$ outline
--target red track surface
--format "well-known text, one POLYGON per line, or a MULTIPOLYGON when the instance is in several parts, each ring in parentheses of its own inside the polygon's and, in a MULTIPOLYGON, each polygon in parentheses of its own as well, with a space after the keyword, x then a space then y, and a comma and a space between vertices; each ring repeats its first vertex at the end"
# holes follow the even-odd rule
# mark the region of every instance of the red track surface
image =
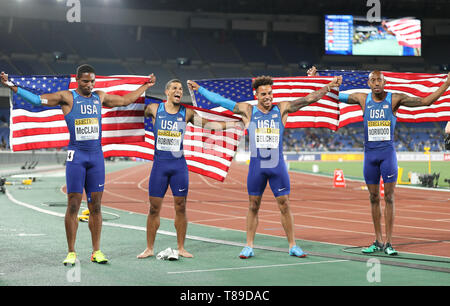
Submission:
MULTIPOLYGON (((353 246, 362 246, 371 244, 374 239, 374 233, 367 190, 362 189, 364 183, 347 181, 347 188, 332 188, 332 178, 290 172, 291 186, 290 204, 295 220, 295 238, 300 239, 353 246)), ((398 251, 450 257, 450 193, 445 191, 412 189, 397 187, 395 197, 395 223, 393 245, 398 251), (404 243, 418 243, 411 245, 400 245, 404 243), (444 242, 434 243, 429 242, 448 240, 444 242)), ((245 231, 248 202, 246 183, 248 167, 234 162, 224 183, 190 172, 190 185, 187 210, 189 222, 245 231)), ((108 174, 106 180, 106 186, 102 203, 106 206, 139 213, 147 214, 149 209, 148 192, 148 180, 152 163, 151 162, 108 174)), ((285 236, 280 220, 280 214, 272 193, 268 184, 264 194, 259 215, 258 233, 280 236, 285 236)), ((174 211, 171 192, 169 187, 160 216, 173 219, 174 211)))

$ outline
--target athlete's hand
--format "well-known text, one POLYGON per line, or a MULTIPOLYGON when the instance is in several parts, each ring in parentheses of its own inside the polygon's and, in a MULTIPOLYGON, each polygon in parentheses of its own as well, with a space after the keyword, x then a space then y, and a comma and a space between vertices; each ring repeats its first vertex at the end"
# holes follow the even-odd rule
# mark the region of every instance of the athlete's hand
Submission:
POLYGON ((0 75, 1 80, 1 84, 8 88, 10 88, 10 89, 15 86, 13 83, 8 80, 8 74, 6 74, 2 71, 0 75))
POLYGON ((447 85, 450 85, 450 71, 447 76, 447 78, 445 82, 447 85))
POLYGON ((146 85, 148 85, 148 87, 154 86, 156 82, 156 76, 152 73, 153 74, 149 75, 149 78, 147 82, 146 81, 146 85))
POLYGON ((328 85, 330 88, 335 87, 339 87, 342 83, 342 76, 335 76, 333 79, 328 85))
POLYGON ((315 66, 311 67, 311 68, 307 70, 307 75, 310 76, 316 76, 317 74, 317 68, 315 66))
POLYGON ((198 90, 200 86, 199 85, 199 84, 194 81, 190 80, 187 81, 187 82, 189 89, 196 91, 198 90))

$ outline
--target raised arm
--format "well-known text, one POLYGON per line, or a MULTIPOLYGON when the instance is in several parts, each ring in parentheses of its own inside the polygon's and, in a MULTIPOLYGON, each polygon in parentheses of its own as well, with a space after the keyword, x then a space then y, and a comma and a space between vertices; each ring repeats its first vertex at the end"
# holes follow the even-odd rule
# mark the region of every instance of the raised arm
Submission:
POLYGON ((242 116, 242 120, 246 126, 251 118, 252 108, 251 104, 243 103, 237 103, 218 94, 209 91, 202 87, 197 83, 193 81, 187 80, 188 86, 191 90, 197 91, 210 101, 223 107, 233 112, 234 113, 242 116))
MULTIPOLYGON (((356 93, 348 94, 339 92, 339 101, 342 102, 349 104, 358 104, 362 106, 360 107, 364 107, 365 100, 367 96, 366 94, 362 93, 356 93)), ((309 76, 317 76, 318 74, 317 68, 313 65, 311 68, 307 70, 308 77, 309 76)), ((341 81, 342 83, 342 78, 341 81)))
POLYGON ((292 113, 297 111, 301 108, 308 105, 318 101, 321 98, 327 93, 334 87, 339 87, 342 82, 342 76, 335 76, 332 81, 322 88, 307 95, 307 96, 296 99, 291 101, 281 102, 279 104, 280 110, 282 114, 285 112, 292 113))
POLYGON ((450 73, 449 73, 445 82, 434 92, 427 96, 423 98, 419 97, 412 97, 405 94, 397 94, 397 93, 393 95, 393 106, 395 110, 402 105, 404 106, 411 107, 429 106, 439 99, 440 96, 449 88, 450 84, 450 73))
POLYGON ((73 102, 72 96, 70 92, 66 90, 57 92, 40 95, 35 94, 14 84, 14 83, 8 80, 8 74, 1 72, 0 76, 2 85, 10 89, 21 97, 28 102, 32 104, 37 106, 42 105, 51 107, 60 105, 62 106, 67 105, 71 105, 73 102))
POLYGON ((111 107, 126 106, 134 102, 150 87, 154 85, 156 81, 156 77, 152 74, 151 74, 148 81, 137 89, 123 96, 106 94, 105 92, 101 91, 97 91, 102 102, 103 106, 111 107))
POLYGON ((242 121, 212 121, 204 118, 198 115, 195 111, 191 109, 187 109, 186 112, 187 111, 186 115, 187 117, 186 121, 192 123, 193 125, 205 128, 212 130, 224 130, 235 127, 238 128, 243 128, 243 126, 242 121))

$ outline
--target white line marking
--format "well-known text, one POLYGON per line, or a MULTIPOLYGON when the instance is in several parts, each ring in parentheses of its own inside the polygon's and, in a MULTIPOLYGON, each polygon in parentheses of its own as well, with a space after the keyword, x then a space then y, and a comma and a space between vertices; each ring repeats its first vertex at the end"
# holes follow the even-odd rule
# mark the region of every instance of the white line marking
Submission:
POLYGON ((239 270, 248 269, 255 269, 264 268, 281 267, 290 266, 301 265, 320 264, 329 263, 346 262, 350 260, 332 260, 330 261, 308 262, 297 263, 291 264, 280 264, 274 265, 254 266, 246 267, 224 268, 220 268, 212 269, 200 270, 180 271, 170 272, 166 272, 169 274, 173 274, 194 273, 208 272, 223 271, 239 270))

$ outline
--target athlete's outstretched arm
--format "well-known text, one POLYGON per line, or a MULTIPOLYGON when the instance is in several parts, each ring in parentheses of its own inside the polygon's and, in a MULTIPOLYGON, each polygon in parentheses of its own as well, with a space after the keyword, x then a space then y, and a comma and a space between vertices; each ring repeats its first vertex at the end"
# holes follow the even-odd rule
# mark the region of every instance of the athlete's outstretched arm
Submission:
POLYGON ((289 114, 297 111, 302 108, 317 101, 330 91, 332 87, 339 87, 342 83, 342 76, 335 76, 331 82, 322 88, 307 95, 307 96, 296 99, 291 101, 281 102, 279 104, 280 110, 282 113, 286 110, 289 114))
POLYGON ((193 110, 191 109, 187 109, 187 122, 189 122, 196 126, 197 126, 213 130, 224 130, 235 127, 243 129, 243 125, 242 121, 211 121, 200 116, 193 110))
MULTIPOLYGON (((362 106, 362 108, 366 97, 366 95, 362 93, 354 93, 350 94, 342 93, 340 92, 338 98, 340 102, 343 102, 349 104, 358 104, 362 106)), ((307 70, 308 77, 309 76, 316 76, 318 75, 317 68, 314 66, 307 70)))
POLYGON ((151 74, 148 81, 137 89, 123 96, 106 94, 105 92, 101 91, 97 91, 102 102, 103 106, 111 107, 126 106, 134 102, 150 87, 154 85, 156 81, 156 77, 152 74, 151 74))
POLYGON ((40 105, 47 106, 51 107, 56 106, 63 104, 69 104, 70 102, 71 96, 70 92, 66 90, 57 92, 40 95, 35 94, 31 92, 16 85, 8 80, 8 74, 1 72, 0 76, 2 85, 6 87, 11 89, 12 91, 20 96, 25 100, 30 103, 34 105, 40 105))
POLYGON ((211 92, 204 88, 194 81, 188 80, 188 87, 192 90, 197 91, 210 101, 223 107, 231 111, 236 114, 241 115, 244 123, 247 124, 251 117, 252 109, 252 105, 245 103, 237 103, 218 94, 211 92))
POLYGON ((418 97, 411 97, 405 94, 395 94, 396 98, 398 98, 398 101, 397 106, 403 105, 409 107, 429 106, 439 99, 440 96, 449 88, 450 84, 450 73, 449 73, 446 80, 437 90, 426 97, 422 98, 418 97))

